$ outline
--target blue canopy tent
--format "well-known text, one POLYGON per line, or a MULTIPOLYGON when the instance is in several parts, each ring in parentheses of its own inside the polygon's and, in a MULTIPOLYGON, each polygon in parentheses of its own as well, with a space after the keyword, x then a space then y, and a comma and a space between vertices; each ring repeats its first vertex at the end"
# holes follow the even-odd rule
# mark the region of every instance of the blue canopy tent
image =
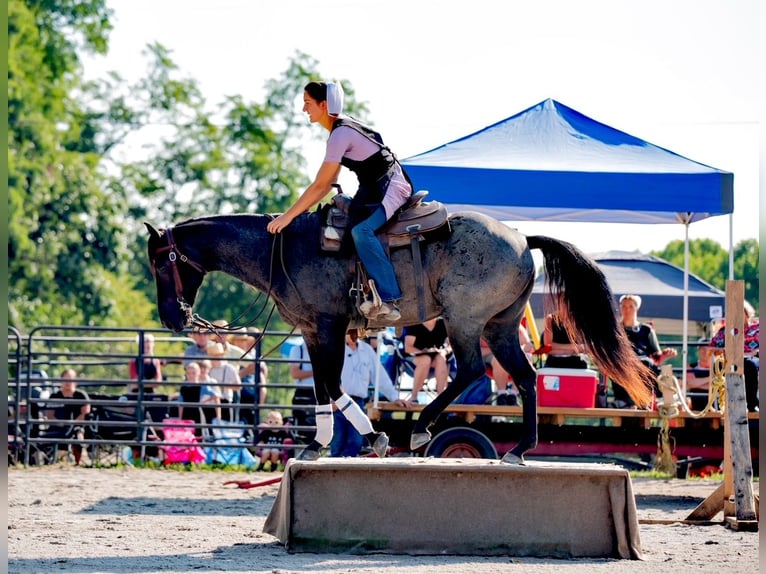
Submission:
MULTIPOLYGON (((686 231, 685 289, 688 289, 688 224, 706 217, 733 213, 733 174, 694 161, 598 122, 552 99, 548 99, 517 114, 474 133, 401 161, 418 189, 428 189, 430 198, 443 202, 451 212, 463 210, 477 211, 504 221, 563 221, 629 223, 683 223, 686 231)), ((684 322, 688 303, 684 300, 684 322)), ((685 335, 683 357, 687 356, 685 335)))
POLYGON ((450 211, 469 210, 481 212, 501 220, 516 221, 529 220, 628 223, 689 223, 709 217, 733 212, 733 174, 694 161, 598 122, 552 99, 548 99, 524 111, 467 136, 401 161, 418 189, 430 190, 430 198, 445 203, 450 211))

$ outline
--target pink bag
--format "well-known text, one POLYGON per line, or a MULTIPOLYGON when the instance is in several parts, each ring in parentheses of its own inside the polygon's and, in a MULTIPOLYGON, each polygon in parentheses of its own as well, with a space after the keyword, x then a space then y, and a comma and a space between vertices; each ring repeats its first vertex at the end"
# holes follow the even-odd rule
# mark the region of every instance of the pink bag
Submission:
MULTIPOLYGON (((168 443, 181 443, 193 445, 197 444, 197 438, 194 434, 194 421, 183 419, 165 419, 163 422, 163 442, 168 443)), ((187 463, 198 464, 206 461, 207 458, 202 448, 198 446, 182 446, 174 444, 169 444, 160 448, 164 451, 164 464, 187 463)))

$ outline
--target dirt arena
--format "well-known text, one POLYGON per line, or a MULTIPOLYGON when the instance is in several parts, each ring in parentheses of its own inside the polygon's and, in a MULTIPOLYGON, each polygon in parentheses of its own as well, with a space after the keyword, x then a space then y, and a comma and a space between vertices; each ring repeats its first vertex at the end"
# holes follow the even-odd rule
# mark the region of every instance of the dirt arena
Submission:
MULTIPOLYGON (((58 466, 8 470, 8 572, 13 573, 134 573, 245 572, 278 574, 315 572, 325 574, 384 572, 394 574, 478 574, 515 573, 534 574, 572 572, 632 574, 665 572, 756 573, 759 568, 759 533, 733 531, 721 525, 704 526, 640 524, 640 534, 644 560, 585 559, 565 560, 499 557, 303 554, 289 554, 277 540, 261 531, 277 492, 278 485, 245 490, 223 485, 225 480, 255 480, 278 476, 269 474, 133 469, 94 469, 58 466)), ((719 485, 712 481, 633 479, 639 519, 682 519, 719 485)), ((363 508, 364 500, 349 501, 363 508)))

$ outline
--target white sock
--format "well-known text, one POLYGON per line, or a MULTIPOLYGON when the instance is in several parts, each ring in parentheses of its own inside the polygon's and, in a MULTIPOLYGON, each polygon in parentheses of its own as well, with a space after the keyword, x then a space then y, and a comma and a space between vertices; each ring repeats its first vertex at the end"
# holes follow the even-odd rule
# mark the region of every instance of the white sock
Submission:
POLYGON ((367 416, 355 401, 348 395, 344 392, 339 399, 335 401, 336 406, 340 409, 343 414, 360 434, 364 436, 374 431, 371 422, 367 416))
POLYGON ((326 405, 317 405, 315 408, 317 432, 316 430, 315 440, 323 446, 327 446, 331 442, 333 435, 333 420, 332 407, 331 403, 326 405))

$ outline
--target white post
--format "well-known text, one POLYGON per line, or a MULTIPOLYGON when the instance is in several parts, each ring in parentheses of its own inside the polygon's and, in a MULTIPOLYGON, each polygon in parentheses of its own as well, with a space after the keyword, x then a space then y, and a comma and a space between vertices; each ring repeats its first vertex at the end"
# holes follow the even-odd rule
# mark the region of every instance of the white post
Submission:
POLYGON ((688 302, 689 280, 689 219, 685 220, 684 263, 684 283, 683 306, 683 326, 682 331, 683 335, 682 348, 682 366, 681 389, 685 400, 687 387, 687 372, 686 365, 688 365, 688 302))

